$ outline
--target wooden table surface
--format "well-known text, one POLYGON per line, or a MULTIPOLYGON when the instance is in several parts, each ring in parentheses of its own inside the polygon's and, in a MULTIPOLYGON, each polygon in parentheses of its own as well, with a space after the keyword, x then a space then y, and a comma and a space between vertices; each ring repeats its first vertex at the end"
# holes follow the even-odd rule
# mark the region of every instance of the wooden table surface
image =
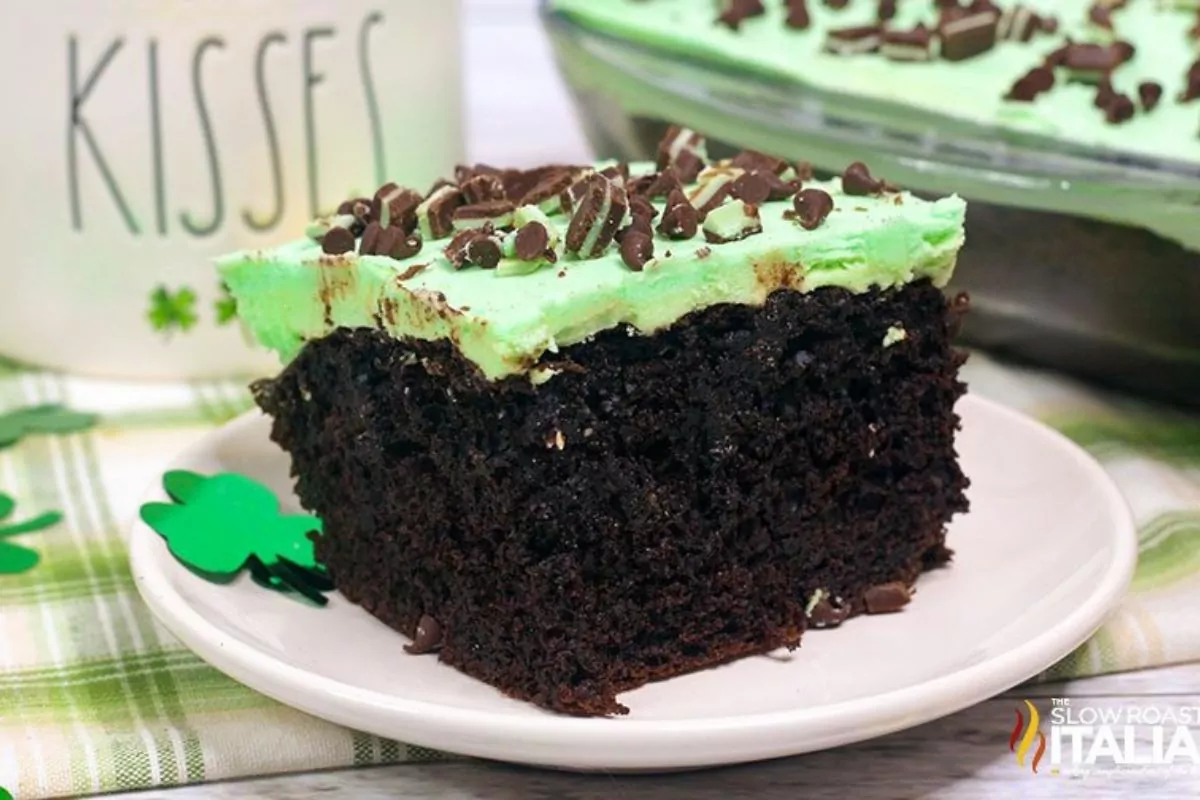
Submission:
MULTIPOLYGON (((1200 774, 1185 776, 1122 774, 1071 778, 1032 774, 1017 765, 1007 743, 1020 700, 1065 696, 1096 707, 1151 706, 1164 710, 1200 706, 1200 663, 1021 689, 943 719, 880 739, 840 749, 761 764, 661 776, 578 776, 478 762, 423 764, 296 775, 113 796, 116 800, 192 800, 197 798, 299 800, 333 797, 375 800, 379 798, 527 800, 534 798, 661 800, 678 796, 698 800, 825 800, 898 800, 902 798, 1119 798, 1138 794, 1150 798, 1194 798, 1200 795, 1200 774)), ((511 165, 587 160, 589 151, 535 21, 532 0, 465 0, 469 153, 472 160, 511 165)))

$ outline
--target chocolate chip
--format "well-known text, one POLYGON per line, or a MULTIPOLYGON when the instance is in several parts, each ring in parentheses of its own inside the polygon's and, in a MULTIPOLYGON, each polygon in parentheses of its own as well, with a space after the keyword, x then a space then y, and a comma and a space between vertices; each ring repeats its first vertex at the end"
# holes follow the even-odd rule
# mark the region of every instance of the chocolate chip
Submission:
POLYGON ((322 250, 325 254, 334 255, 340 255, 355 249, 355 235, 346 227, 332 227, 321 239, 322 250))
POLYGON ((1108 78, 1104 78, 1097 84, 1097 91, 1093 103, 1094 106, 1101 109, 1106 109, 1113 101, 1117 94, 1108 78))
POLYGON ((644 196, 650 199, 669 196, 674 191, 682 189, 682 184, 677 171, 674 167, 668 167, 657 174, 654 180, 647 189, 644 196))
POLYGON ((516 257, 524 261, 533 261, 542 258, 547 250, 549 243, 549 234, 546 228, 541 222, 531 221, 520 228, 517 233, 514 244, 516 257))
POLYGON ((744 150, 733 157, 729 163, 732 167, 748 171, 767 172, 780 177, 791 168, 786 160, 778 158, 753 150, 744 150))
POLYGON ((492 174, 478 174, 459 185, 467 204, 476 204, 507 199, 503 183, 498 175, 492 174))
POLYGON ((797 179, 803 181, 812 180, 814 176, 814 167, 810 162, 802 160, 795 163, 794 168, 796 173, 797 179))
POLYGON ((807 30, 810 26, 811 20, 806 0, 787 0, 785 24, 790 28, 796 30, 807 30))
POLYGON ((1112 124, 1119 124, 1129 120, 1135 115, 1136 109, 1132 100, 1128 95, 1116 93, 1105 109, 1105 115, 1106 121, 1112 124))
POLYGON ((766 172, 760 172, 759 176, 763 178, 768 186, 768 201, 777 201, 784 200, 792 196, 799 190, 801 185, 799 180, 784 181, 772 173, 766 172))
POLYGON ((669 204, 658 225, 658 233, 672 240, 683 240, 693 238, 699 230, 700 218, 695 208, 690 205, 684 196, 681 203, 669 204))
POLYGON ((816 629, 832 628, 837 627, 851 615, 851 606, 839 597, 822 597, 814 606, 808 616, 810 625, 816 629))
POLYGON ((725 25, 735 31, 739 30, 741 23, 746 19, 764 14, 765 8, 761 0, 722 0, 722 9, 717 22, 725 25))
POLYGON ((434 618, 428 615, 423 615, 419 620, 412 643, 404 646, 406 652, 413 655, 423 655, 433 652, 442 646, 443 638, 443 632, 441 624, 434 618))
POLYGON ((845 194, 853 196, 865 196, 880 193, 884 188, 884 182, 876 179, 871 175, 868 167, 861 162, 854 162, 846 168, 842 176, 842 189, 845 194))
POLYGON ((828 31, 824 44, 824 49, 828 52, 839 55, 853 55, 873 53, 879 50, 883 40, 883 28, 879 25, 864 25, 832 29, 828 31))
POLYGON ((706 144, 704 137, 692 130, 672 125, 667 131, 658 147, 657 168, 661 171, 674 166, 679 181, 685 184, 693 182, 704 168, 707 157, 706 144))
POLYGON ((897 0, 878 0, 876 18, 881 22, 885 22, 891 20, 895 17, 897 10, 897 0))
POLYGON ((731 190, 733 196, 750 204, 759 205, 767 201, 771 193, 771 188, 765 177, 756 172, 746 172, 733 181, 731 190))
POLYGON ((868 614, 877 614, 892 613, 898 611, 908 604, 911 598, 911 593, 907 585, 901 582, 892 582, 871 587, 865 591, 864 601, 868 614))
POLYGON ((815 188, 801 190, 793 200, 794 210, 794 217, 805 230, 813 230, 819 227, 832 211, 834 207, 834 202, 831 196, 823 190, 815 188))
POLYGON ((621 243, 620 252, 623 261, 632 271, 640 272, 648 261, 653 257, 654 247, 652 238, 641 231, 633 231, 625 235, 621 243))
POLYGON ((1054 85, 1055 79, 1053 70, 1045 66, 1034 68, 1017 80, 1007 94, 1006 99, 1023 102, 1029 102, 1033 100, 1040 94, 1050 90, 1054 85))
POLYGON ((1189 102, 1200 96, 1200 61, 1197 61, 1191 65, 1186 75, 1185 82, 1185 88, 1180 94, 1178 98, 1180 102, 1189 102))
POLYGON ((588 180, 585 191, 573 214, 566 237, 566 250, 583 258, 597 258, 604 254, 611 243, 628 207, 625 192, 603 177, 597 175, 588 180))
POLYGON ((1163 88, 1160 83, 1153 81, 1144 81, 1138 85, 1137 89, 1140 102, 1144 110, 1147 112, 1153 111, 1160 101, 1163 94, 1163 88))
POLYGON ((351 231, 357 235, 361 235, 367 224, 376 218, 372 212, 373 202, 371 198, 353 198, 340 204, 337 210, 338 216, 350 216, 354 218, 354 222, 350 226, 351 231))
POLYGON ((1113 31, 1113 23, 1111 17, 1111 9, 1103 4, 1095 4, 1089 9, 1088 16, 1089 22, 1104 30, 1113 31))
POLYGON ((642 217, 651 220, 655 219, 659 213, 657 209, 647 200, 642 196, 629 197, 629 206, 630 212, 634 218, 642 217))
POLYGON ((468 250, 471 244, 477 240, 487 238, 491 233, 490 229, 467 229, 455 234, 444 249, 444 253, 455 270, 461 269, 471 263, 468 250))
POLYGON ((944 13, 939 23, 938 30, 941 41, 941 58, 950 61, 962 61, 979 55, 993 48, 997 40, 998 16, 994 11, 984 10, 976 13, 944 13))
POLYGON ((484 269, 493 269, 499 264, 502 255, 500 246, 493 237, 488 236, 474 239, 467 243, 466 256, 469 262, 484 269))
POLYGON ((382 227, 379 223, 373 222, 366 227, 359 249, 360 253, 366 255, 380 255, 399 260, 409 258, 420 252, 423 243, 419 233, 407 233, 401 228, 396 226, 382 227))

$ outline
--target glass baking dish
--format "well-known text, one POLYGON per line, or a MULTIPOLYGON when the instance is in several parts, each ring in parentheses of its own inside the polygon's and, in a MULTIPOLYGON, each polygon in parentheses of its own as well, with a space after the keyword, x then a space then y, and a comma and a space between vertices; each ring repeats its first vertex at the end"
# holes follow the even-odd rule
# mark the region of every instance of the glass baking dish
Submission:
POLYGON ((967 240, 951 291, 970 291, 973 309, 963 333, 965 343, 1157 398, 1200 407, 1200 166, 1056 143, 931 115, 920 116, 887 103, 836 95, 651 48, 583 27, 543 3, 542 14, 559 67, 576 100, 588 138, 601 158, 650 159, 668 123, 676 122, 708 133, 714 157, 747 147, 814 164, 818 171, 839 172, 852 160, 866 160, 874 173, 919 194, 959 194, 969 201, 967 240))

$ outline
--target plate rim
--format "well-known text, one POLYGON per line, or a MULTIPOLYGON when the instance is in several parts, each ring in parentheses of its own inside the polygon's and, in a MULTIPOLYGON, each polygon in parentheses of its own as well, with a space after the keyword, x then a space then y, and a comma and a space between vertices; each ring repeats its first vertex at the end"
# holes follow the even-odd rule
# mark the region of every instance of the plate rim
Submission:
MULTIPOLYGON (((186 647, 217 670, 257 692, 327 721, 414 744, 468 755, 520 763, 579 768, 581 760, 601 769, 672 769, 747 762, 828 748, 872 738, 935 720, 995 696, 1044 671, 1088 639, 1114 610, 1132 581, 1138 554, 1137 530, 1129 504, 1101 463, 1064 435, 1029 416, 969 391, 961 400, 1032 430, 1069 454, 1101 491, 1113 513, 1112 557, 1084 603, 1035 636, 1004 653, 950 673, 876 694, 809 708, 697 720, 583 718, 552 714, 522 716, 401 698, 306 671, 224 633, 174 591, 166 572, 155 568, 155 560, 169 554, 161 538, 135 515, 128 538, 130 564, 136 587, 156 618, 186 647), (508 755, 514 742, 574 752, 565 739, 582 737, 593 756, 525 760, 508 755), (747 736, 779 742, 774 748, 747 744, 719 748, 729 756, 705 755, 704 740, 720 736, 747 736), (787 746, 787 733, 797 728, 823 731, 820 745, 787 746), (673 757, 653 756, 653 743, 670 735, 673 757), (422 735, 432 717, 441 735, 422 735), (312 698, 334 698, 335 709, 312 698), (871 730, 864 735, 852 732, 862 724, 871 730), (382 712, 391 723, 374 725, 382 712), (739 755, 747 746, 758 755, 739 755)), ((218 435, 252 426, 266 416, 254 409, 210 431, 171 460, 167 470, 194 463, 218 435)), ((143 494, 138 505, 165 497, 157 480, 143 494)))

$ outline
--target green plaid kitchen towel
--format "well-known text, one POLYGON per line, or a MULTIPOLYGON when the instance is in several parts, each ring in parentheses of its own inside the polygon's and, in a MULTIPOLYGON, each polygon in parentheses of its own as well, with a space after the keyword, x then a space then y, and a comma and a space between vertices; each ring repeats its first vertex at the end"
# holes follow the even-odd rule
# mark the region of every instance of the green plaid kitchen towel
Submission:
MULTIPOLYGON (((206 666, 157 625, 137 594, 125 559, 124 535, 143 493, 177 452, 251 406, 245 388, 238 382, 132 385, 0 367, 0 410, 56 401, 102 414, 100 426, 86 434, 32 437, 0 453, 0 489, 14 496, 26 515, 57 508, 66 514, 62 525, 20 540, 41 552, 42 564, 24 575, 0 576, 0 784, 22 800, 335 767, 440 758, 438 754, 326 724, 262 697, 206 666)), ((1127 494, 1142 530, 1142 561, 1133 591, 1108 625, 1093 640, 1042 677, 1077 676, 1200 659, 1200 630, 1193 611, 1200 599, 1200 418, 1104 396, 1058 378, 999 365, 977 354, 966 369, 973 390, 1036 415, 1067 433, 1101 458, 1127 494)))

